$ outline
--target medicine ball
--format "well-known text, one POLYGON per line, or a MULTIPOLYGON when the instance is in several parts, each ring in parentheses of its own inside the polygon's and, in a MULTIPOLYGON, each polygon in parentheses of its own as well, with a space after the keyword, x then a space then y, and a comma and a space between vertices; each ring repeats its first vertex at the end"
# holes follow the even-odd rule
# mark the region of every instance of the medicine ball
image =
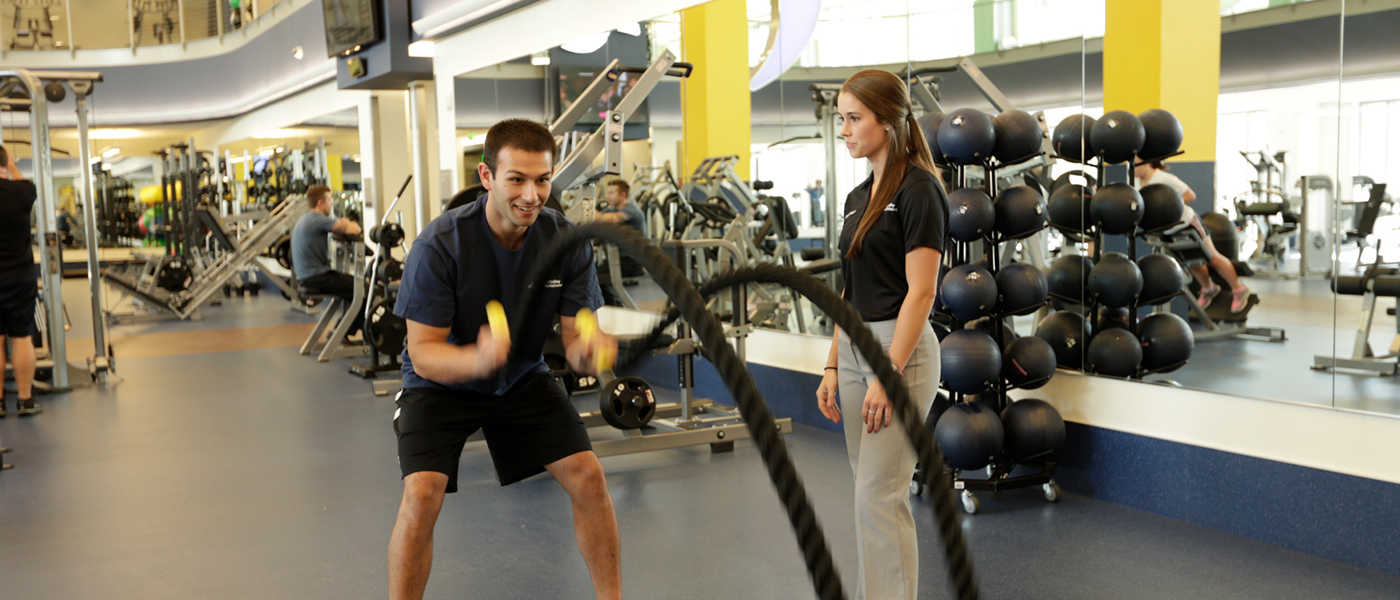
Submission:
POLYGON ((1144 210, 1138 226, 1145 231, 1150 231, 1171 226, 1180 222, 1184 212, 1185 205, 1179 193, 1173 188, 1165 184, 1149 184, 1140 190, 1144 210))
POLYGON ((950 269, 942 281, 940 296, 943 303, 957 319, 967 321, 975 319, 989 312, 995 307, 997 299, 997 291, 995 279, 987 268, 974 264, 967 264, 950 269))
POLYGON ((977 188, 961 188, 948 194, 949 212, 949 235, 957 241, 968 242, 980 239, 993 229, 997 221, 997 213, 992 200, 985 192, 977 188))
POLYGON ((995 140, 993 155, 1003 164, 1010 164, 1027 159, 1040 153, 1043 133, 1039 123, 1033 116, 1023 110, 1014 109, 1001 112, 993 121, 995 140))
POLYGON ((1024 389, 1034 389, 1044 386, 1054 374, 1057 362, 1054 350, 1048 342, 1038 336, 1026 336, 1015 339, 1004 347, 1002 375, 1011 386, 1024 389))
POLYGON ((1104 160, 1108 163, 1119 163, 1131 160, 1135 155, 1141 151, 1145 140, 1144 126, 1135 114, 1120 110, 1107 113, 1094 124, 1090 134, 1091 143, 1097 153, 1102 153, 1104 160))
POLYGON ((995 215, 995 227, 1004 239, 1012 240, 1026 237, 1033 234, 1043 228, 1047 220, 1047 210, 1043 199, 1036 189, 1023 185, 1006 188, 999 193, 994 203, 995 215))
POLYGON ((44 93, 47 100, 52 103, 62 102, 66 98, 67 88, 61 83, 57 81, 50 81, 43 86, 44 93))
POLYGON ((1081 370, 1083 366, 1084 343, 1089 339, 1091 331, 1089 325, 1082 315, 1066 311, 1059 311, 1051 314, 1044 319, 1036 330, 1035 335, 1049 343, 1056 357, 1056 364, 1060 367, 1081 370))
POLYGON ((1063 119, 1055 128, 1052 135, 1052 146, 1056 154, 1069 160, 1077 162, 1084 162, 1086 158, 1095 156, 1090 134, 1096 122, 1094 118, 1083 114, 1073 114, 1063 119))
POLYGON ((1091 192, 1088 187, 1077 184, 1067 184, 1056 187, 1051 194, 1048 206, 1048 220, 1050 224, 1063 233, 1073 236, 1077 236, 1086 232, 1092 224, 1089 210, 1091 203, 1091 192))
POLYGON ((1143 201, 1138 191, 1125 183, 1116 183, 1101 187, 1093 196, 1090 205, 1091 220, 1102 232, 1110 234, 1131 234, 1143 217, 1145 210, 1143 201))
POLYGON ((1141 365, 1143 369, 1156 372, 1171 372, 1190 359, 1194 345, 1194 337, 1188 322, 1173 313, 1158 313, 1143 319, 1139 325, 1140 342, 1142 349, 1141 365))
POLYGON ((1238 261, 1238 254, 1237 231, 1232 221, 1223 214, 1213 212, 1200 215, 1201 223, 1212 239, 1214 248, 1232 262, 1238 261))
POLYGON ((1037 399, 1022 399, 1008 405, 1000 414, 1004 430, 1004 452, 1011 459, 1021 459, 1051 451, 1060 447, 1065 442, 1065 424, 1058 410, 1045 401, 1037 399))
POLYGON ((937 140, 937 133, 942 122, 947 116, 941 112, 931 112, 920 116, 917 120, 935 162, 939 164, 947 164, 947 161, 940 151, 937 140))
POLYGON ((1112 252, 1103 254, 1089 275, 1088 288, 1101 305, 1113 307, 1129 306, 1140 294, 1143 286, 1143 276, 1137 265, 1121 253, 1112 252))
POLYGON ((1016 331, 1011 329, 1011 322, 1005 322, 1001 328, 1001 333, 997 333, 997 320, 989 316, 985 316, 980 319, 970 320, 962 329, 973 329, 987 334, 991 337, 991 341, 996 341, 998 349, 1006 346, 1009 341, 1016 339, 1016 331))
POLYGON ((944 388, 950 391, 969 393, 978 393, 991 387, 1000 375, 1002 368, 1002 358, 1000 350, 990 335, 974 329, 964 329, 951 332, 940 344, 941 377, 944 388))
POLYGON ((1024 315, 1032 313, 1045 303, 1048 297, 1049 289, 1046 277, 1040 270, 1027 263, 1012 263, 1003 268, 995 277, 999 298, 997 306, 1000 313, 1007 315, 1024 315))
POLYGON ((942 414, 934 430, 935 441, 950 466, 963 470, 978 470, 988 465, 1001 450, 1004 442, 1004 432, 1001 420, 996 412, 982 403, 963 402, 953 405, 942 414))
POLYGON ((1116 307, 1104 306, 1097 310, 1092 324, 1094 331, 1100 331, 1110 328, 1118 328, 1127 329, 1129 325, 1129 311, 1123 307, 1116 307))
POLYGON ((1179 264, 1173 257, 1163 254, 1154 253, 1143 256, 1138 259, 1137 263, 1143 279, 1143 286, 1138 301, 1142 305, 1155 305, 1163 303, 1174 297, 1182 291, 1184 283, 1184 275, 1179 264))
POLYGON ((1055 260, 1047 271, 1046 276, 1049 294, 1069 302, 1083 305, 1089 276, 1095 266, 1092 260, 1085 256, 1069 255, 1055 260))
POLYGON ((1150 109, 1139 114, 1138 118, 1144 128, 1145 138, 1142 148, 1139 154, 1144 160, 1154 160, 1163 158, 1173 154, 1179 149, 1184 137, 1184 131, 1181 122, 1170 112, 1160 109, 1150 109))
POLYGON ((953 111, 940 124, 936 138, 939 149, 950 163, 963 165, 976 164, 991 156, 995 143, 995 133, 992 118, 976 109, 966 108, 953 111))
POLYGON ((1093 336, 1088 348, 1088 360, 1086 371, 1116 377, 1130 377, 1134 375, 1143 358, 1143 351, 1139 339, 1126 329, 1111 328, 1100 331, 1093 336))

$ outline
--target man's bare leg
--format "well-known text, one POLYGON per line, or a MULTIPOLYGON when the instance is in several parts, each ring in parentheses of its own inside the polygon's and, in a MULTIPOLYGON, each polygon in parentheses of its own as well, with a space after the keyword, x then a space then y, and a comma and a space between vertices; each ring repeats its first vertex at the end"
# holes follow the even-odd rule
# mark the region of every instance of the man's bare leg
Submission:
POLYGON ((443 501, 448 481, 448 475, 435 472, 417 472, 404 477, 404 492, 390 544, 388 556, 389 583, 391 600, 418 600, 422 598, 431 570, 433 555, 433 532, 443 501))
MULTIPOLYGON (((11 359, 13 363, 14 376, 17 386, 19 399, 26 401, 32 399, 36 362, 36 353, 31 336, 11 336, 12 354, 11 359)), ((0 348, 4 347, 0 343, 0 348)))
POLYGON ((571 496, 576 536, 580 552, 588 566, 598 600, 617 600, 621 598, 620 537, 613 505, 600 461, 591 450, 569 456, 545 467, 571 496))

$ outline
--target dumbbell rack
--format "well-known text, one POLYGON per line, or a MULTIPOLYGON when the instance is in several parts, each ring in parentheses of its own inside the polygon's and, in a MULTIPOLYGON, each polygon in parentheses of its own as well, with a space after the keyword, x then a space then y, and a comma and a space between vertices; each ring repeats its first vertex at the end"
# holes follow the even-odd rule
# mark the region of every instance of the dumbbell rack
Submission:
MULTIPOLYGON (((954 489, 959 491, 965 513, 976 514, 980 509, 980 503, 973 491, 999 491, 1040 486, 1047 501, 1054 502, 1060 498, 1060 489, 1054 480, 1056 466, 1052 450, 1015 460, 1000 454, 985 467, 986 478, 964 478, 964 471, 946 464, 942 466, 949 475, 954 489), (1032 472, 1013 475, 1018 466, 1029 468, 1032 472)), ((1001 245, 1014 240, 1004 239, 995 229, 983 237, 985 264, 994 277, 1001 269, 1001 245)), ((991 395, 989 405, 998 417, 1008 404, 1007 392, 1014 388, 998 373, 994 385, 983 395, 991 395)), ((1006 329, 1005 320, 1010 316, 994 310, 988 317, 993 324, 991 335, 999 351, 1005 348, 1006 329)), ((998 193, 996 169, 1014 166, 1019 161, 1000 165, 985 160, 980 166, 985 170, 988 196, 995 198, 998 193)), ((972 242, 950 241, 953 261, 971 262, 972 242)), ((968 166, 954 165, 953 170, 956 189, 968 187, 968 166)), ((963 393, 949 391, 950 399, 954 404, 971 401, 963 393)), ((923 490, 917 474, 911 484, 911 492, 918 496, 923 490)), ((954 316, 954 324, 960 327, 965 324, 954 316)), ((1022 160, 1029 160, 1041 155, 1034 154, 1022 160)))

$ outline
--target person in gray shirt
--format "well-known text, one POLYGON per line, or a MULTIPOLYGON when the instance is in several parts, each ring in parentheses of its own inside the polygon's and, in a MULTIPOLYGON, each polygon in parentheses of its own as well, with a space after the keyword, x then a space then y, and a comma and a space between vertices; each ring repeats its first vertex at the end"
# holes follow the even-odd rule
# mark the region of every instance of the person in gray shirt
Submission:
MULTIPOLYGON (((601 222, 625 224, 647 237, 647 225, 645 215, 637 205, 629 201, 630 185, 622 179, 615 179, 607 183, 605 194, 609 207, 600 211, 595 218, 601 222)), ((612 288, 608 266, 605 260, 597 269, 606 304, 616 306, 623 306, 620 295, 612 288)), ((621 257, 621 268, 623 277, 638 277, 644 273, 644 268, 632 257, 621 257)))
MULTIPOLYGON (((298 220, 292 231, 291 242, 293 270, 299 286, 308 292, 316 294, 331 294, 350 302, 354 298, 355 280, 352 275, 333 270, 329 256, 328 234, 346 237, 359 236, 362 232, 360 225, 344 217, 337 219, 330 217, 332 203, 329 187, 314 184, 307 191, 306 200, 312 209, 298 220)), ((351 336, 360 330, 364 315, 360 312, 346 334, 351 336)))

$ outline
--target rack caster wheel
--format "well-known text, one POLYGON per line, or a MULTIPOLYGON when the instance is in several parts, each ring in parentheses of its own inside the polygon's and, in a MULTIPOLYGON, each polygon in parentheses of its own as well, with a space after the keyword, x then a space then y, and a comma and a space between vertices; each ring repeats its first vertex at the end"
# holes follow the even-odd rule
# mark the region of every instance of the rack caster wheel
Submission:
POLYGON ((921 496, 924 490, 924 486, 921 482, 916 479, 910 480, 909 489, 909 493, 913 496, 921 496))
POLYGON ((978 513, 980 509, 980 502, 975 495, 968 491, 964 490, 961 495, 961 501, 965 512, 970 515, 974 515, 978 513))
POLYGON ((1060 499, 1061 491, 1060 487, 1055 482, 1051 481, 1042 486, 1043 492, 1046 500, 1053 503, 1058 501, 1060 499))

